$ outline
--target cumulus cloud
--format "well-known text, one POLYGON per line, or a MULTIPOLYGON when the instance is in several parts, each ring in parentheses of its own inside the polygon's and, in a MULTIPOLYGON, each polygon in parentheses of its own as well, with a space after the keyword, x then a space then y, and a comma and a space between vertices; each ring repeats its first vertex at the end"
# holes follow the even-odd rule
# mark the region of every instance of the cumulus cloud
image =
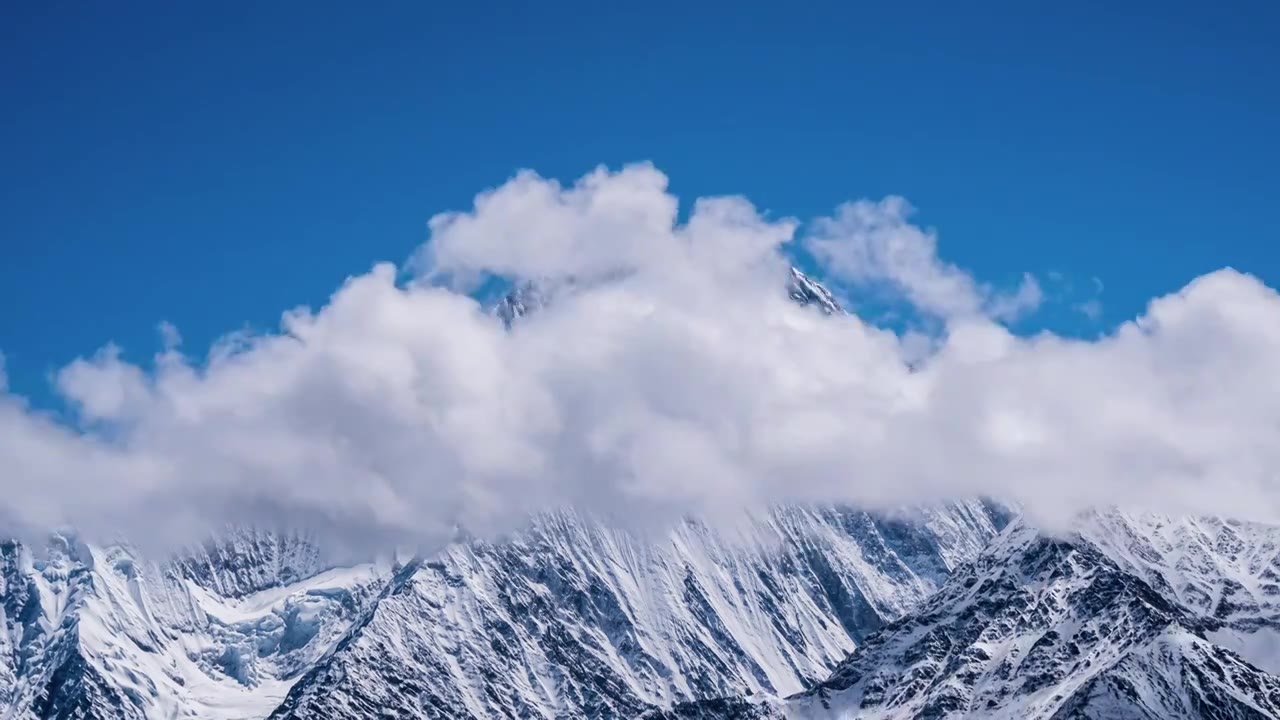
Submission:
POLYGON ((1254 278, 1227 269, 1203 276, 1099 340, 1014 335, 1003 323, 1040 302, 1039 287, 1030 276, 1015 290, 994 289, 939 258, 936 235, 911 224, 905 200, 855 201, 808 225, 768 217, 742 198, 700 198, 682 223, 664 175, 649 165, 594 171, 568 188, 526 171, 478 197, 472 210, 436 216, 407 283, 386 263, 348 280, 322 308, 288 311, 274 334, 231 334, 200 359, 182 354, 176 329, 167 326, 152 368, 133 363, 112 346, 70 363, 56 377, 56 388, 75 411, 74 424, 35 412, 9 391, 0 392, 0 449, 6 522, 22 529, 72 525, 90 533, 143 535, 160 542, 188 541, 226 522, 282 522, 311 526, 353 542, 436 541, 460 526, 481 534, 511 529, 531 512, 568 505, 645 523, 774 502, 840 501, 880 507, 980 494, 1016 501, 1048 521, 1100 503, 1279 520, 1280 394, 1271 372, 1280 347, 1280 296, 1254 278), (789 247, 797 243, 819 259, 824 274, 852 284, 891 289, 920 311, 946 321, 938 336, 900 335, 851 315, 827 315, 797 306, 785 295, 789 247), (551 303, 508 328, 461 289, 487 277, 564 284, 551 303))

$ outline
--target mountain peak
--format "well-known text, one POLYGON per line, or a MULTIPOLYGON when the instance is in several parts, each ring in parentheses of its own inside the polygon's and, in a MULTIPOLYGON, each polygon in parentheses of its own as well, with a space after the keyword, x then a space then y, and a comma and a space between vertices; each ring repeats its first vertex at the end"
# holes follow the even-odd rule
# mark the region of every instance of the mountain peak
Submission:
POLYGON ((832 293, 823 285, 793 266, 790 270, 790 275, 787 285, 787 290, 790 297, 802 305, 816 307, 827 314, 837 314, 845 312, 832 293))

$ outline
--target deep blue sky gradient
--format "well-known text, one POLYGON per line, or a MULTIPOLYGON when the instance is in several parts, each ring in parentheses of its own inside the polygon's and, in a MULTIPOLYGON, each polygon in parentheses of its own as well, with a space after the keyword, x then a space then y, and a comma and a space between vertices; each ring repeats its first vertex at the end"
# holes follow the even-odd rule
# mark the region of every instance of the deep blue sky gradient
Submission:
POLYGON ((400 262, 426 237, 425 222, 435 212, 466 207, 476 191, 498 184, 521 166, 569 181, 596 165, 651 160, 670 175, 680 197, 739 192, 776 214, 811 218, 845 199, 901 193, 920 209, 919 220, 940 230, 943 256, 996 283, 1013 283, 1021 271, 1059 272, 1082 294, 1097 275, 1105 283, 1103 319, 1095 323, 1069 308, 1073 298, 1051 303, 1033 322, 1066 332, 1092 334, 1138 313, 1147 299, 1228 264, 1280 285, 1280 2, 1222 4, 1030 3, 772 3, 732 7, 709 3, 269 3, 29 3, 5 8, 0 30, 0 342, 13 389, 42 401, 49 371, 114 339, 136 361, 157 350, 156 323, 174 322, 194 353, 231 329, 274 327, 282 309, 320 302, 345 278, 384 258, 400 262))

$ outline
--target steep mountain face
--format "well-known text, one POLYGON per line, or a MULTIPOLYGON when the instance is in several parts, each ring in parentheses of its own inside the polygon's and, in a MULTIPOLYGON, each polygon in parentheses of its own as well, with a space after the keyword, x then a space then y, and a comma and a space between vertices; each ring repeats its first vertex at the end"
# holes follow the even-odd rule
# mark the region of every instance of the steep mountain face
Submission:
POLYGON ((1280 681, 1206 638, 1204 622, 1111 559, 1103 549, 1079 534, 1067 540, 1046 537, 1018 521, 916 611, 870 637, 826 681, 787 702, 784 713, 789 717, 928 718, 965 717, 1042 718, 1280 718, 1280 681))
POLYGON ((1106 512, 1087 517, 1069 538, 1048 537, 1009 517, 997 505, 970 502, 881 516, 844 508, 782 508, 728 528, 688 521, 664 536, 641 537, 568 512, 540 516, 527 530, 500 542, 462 541, 410 564, 330 568, 308 538, 236 531, 157 566, 125 546, 93 547, 59 536, 37 555, 17 543, 0 544, 0 718, 260 718, 397 717, 896 718, 1280 718, 1280 680, 1259 668, 1258 637, 1274 623, 1275 527, 1106 512))
POLYGON ((1053 715, 1054 720, 1141 718, 1145 720, 1167 720, 1171 718, 1227 718, 1245 720, 1266 720, 1280 717, 1280 679, 1261 671, 1227 649, 1208 642, 1194 632, 1174 626, 1128 654, 1113 667, 1093 678, 1053 715))
POLYGON ((240 528, 229 530, 209 542, 178 554, 170 561, 168 569, 173 575, 190 580, 205 590, 225 598, 241 598, 264 590, 291 585, 328 569, 315 537, 293 533, 277 533, 240 528))
POLYGON ((294 680, 317 661, 370 605, 390 572, 372 565, 321 571, 314 548, 301 538, 239 531, 161 566, 146 562, 127 546, 93 547, 59 536, 37 554, 16 542, 0 546, 4 636, 0 641, 0 718, 244 718, 265 716, 283 697, 294 680))
POLYGON ((845 509, 781 509, 729 534, 689 521, 664 539, 641 539, 567 512, 543 517, 525 532, 501 544, 477 542, 457 545, 429 560, 372 611, 370 618, 292 690, 273 718, 360 717, 383 711, 399 717, 628 717, 678 701, 727 695, 766 696, 795 692, 821 678, 868 633, 922 601, 996 533, 1003 516, 987 505, 971 502, 916 513, 911 519, 882 517, 845 509))
POLYGON ((1082 522, 1080 532, 1122 567, 1145 580, 1192 615, 1204 621, 1207 638, 1240 654, 1252 663, 1269 672, 1280 673, 1280 527, 1216 518, 1180 518, 1148 513, 1136 514, 1111 511, 1092 514, 1082 522))
POLYGON ((39 556, 15 542, 0 546, 4 632, 0 647, 0 718, 162 718, 363 717, 386 711, 402 717, 627 717, 675 702, 724 695, 771 696, 798 691, 822 678, 868 633, 920 603, 995 535, 1006 518, 997 507, 974 501, 890 517, 837 508, 785 508, 728 529, 690 521, 661 537, 639 537, 568 512, 542 516, 525 531, 503 542, 464 541, 410 564, 327 568, 307 538, 238 531, 163 564, 148 563, 127 546, 96 547, 58 536, 39 556))

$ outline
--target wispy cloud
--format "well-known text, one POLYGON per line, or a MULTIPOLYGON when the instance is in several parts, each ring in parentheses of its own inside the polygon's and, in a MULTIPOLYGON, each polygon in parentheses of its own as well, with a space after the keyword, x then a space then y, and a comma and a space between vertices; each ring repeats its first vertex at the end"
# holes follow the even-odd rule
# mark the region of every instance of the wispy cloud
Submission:
POLYGON ((963 318, 984 315, 1002 320, 1012 320, 1038 307, 1044 297, 1039 284, 1033 276, 1026 274, 1016 290, 1003 292, 978 282, 966 271, 939 258, 935 233, 909 223, 913 208, 902 197, 889 197, 878 202, 862 200, 841 205, 833 216, 817 219, 805 242, 812 253, 823 262, 826 271, 846 281, 865 284, 887 284, 904 295, 918 310, 946 319, 963 318))

